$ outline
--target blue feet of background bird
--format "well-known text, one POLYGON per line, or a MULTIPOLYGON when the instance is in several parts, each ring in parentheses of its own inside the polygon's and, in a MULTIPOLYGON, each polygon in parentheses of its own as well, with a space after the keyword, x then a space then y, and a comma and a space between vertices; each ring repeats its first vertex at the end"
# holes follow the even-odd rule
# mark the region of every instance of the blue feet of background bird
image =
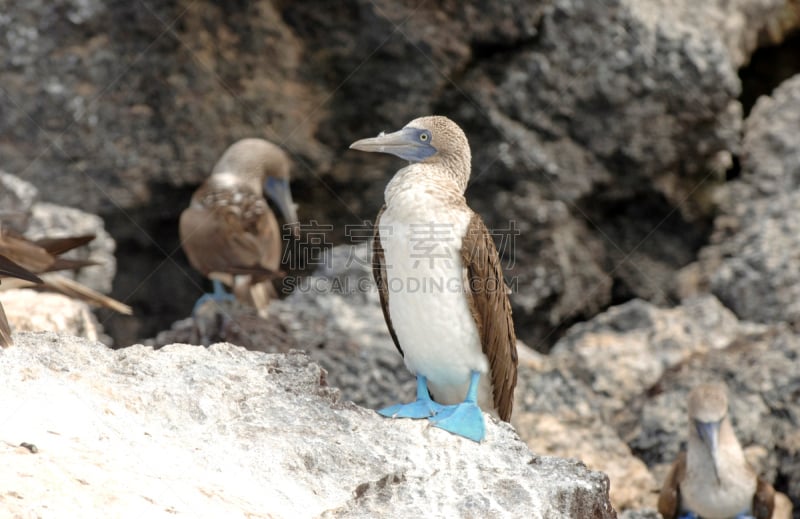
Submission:
POLYGON ((220 281, 216 280, 212 280, 213 288, 213 292, 205 294, 198 299, 195 304, 192 311, 192 316, 197 316, 198 310, 205 304, 210 301, 218 302, 231 301, 235 301, 236 299, 234 295, 227 292, 220 281))
POLYGON ((427 379, 423 376, 417 376, 417 401, 406 404, 398 404, 381 409, 377 412, 385 417, 396 418, 413 418, 418 419, 431 417, 442 411, 446 407, 431 400, 427 385, 427 379))
MULTIPOLYGON (((693 512, 685 512, 680 515, 678 519, 702 519, 698 515, 693 512)), ((749 513, 749 511, 743 511, 736 515, 733 519, 755 519, 754 516, 749 513)))
POLYGON ((456 405, 448 406, 430 419, 433 425, 460 436, 479 442, 485 437, 485 426, 483 414, 477 404, 477 394, 480 375, 477 371, 472 371, 470 385, 464 402, 456 405))

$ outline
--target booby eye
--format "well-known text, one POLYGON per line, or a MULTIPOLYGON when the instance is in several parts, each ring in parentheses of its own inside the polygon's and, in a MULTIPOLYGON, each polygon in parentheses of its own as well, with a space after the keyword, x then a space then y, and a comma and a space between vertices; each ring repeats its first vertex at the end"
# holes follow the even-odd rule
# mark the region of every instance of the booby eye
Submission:
POLYGON ((421 133, 419 139, 424 142, 428 140, 428 134, 426 133, 421 133))

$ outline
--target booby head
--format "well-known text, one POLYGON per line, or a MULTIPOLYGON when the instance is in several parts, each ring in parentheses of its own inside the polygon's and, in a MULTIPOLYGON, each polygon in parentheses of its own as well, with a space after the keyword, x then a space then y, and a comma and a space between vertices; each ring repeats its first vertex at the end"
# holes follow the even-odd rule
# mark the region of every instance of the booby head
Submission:
POLYGON ((213 168, 211 180, 216 187, 222 189, 230 189, 244 183, 254 191, 261 191, 264 196, 274 203, 286 223, 292 226, 294 232, 298 226, 296 205, 293 201, 289 183, 290 177, 291 161, 286 152, 275 144, 264 139, 256 138, 244 138, 229 146, 213 168))
POLYGON ((446 166, 448 170, 457 176, 456 180, 464 190, 470 175, 471 153, 467 138, 463 131, 455 122, 444 116, 425 116, 413 120, 400 130, 390 133, 381 132, 377 137, 358 140, 350 145, 351 149, 363 151, 392 154, 410 162, 446 166))
POLYGON ((695 435, 708 450, 713 463, 716 479, 720 482, 718 471, 718 453, 720 428, 728 413, 727 389, 721 384, 701 384, 692 390, 688 399, 688 412, 690 420, 690 436, 695 435))

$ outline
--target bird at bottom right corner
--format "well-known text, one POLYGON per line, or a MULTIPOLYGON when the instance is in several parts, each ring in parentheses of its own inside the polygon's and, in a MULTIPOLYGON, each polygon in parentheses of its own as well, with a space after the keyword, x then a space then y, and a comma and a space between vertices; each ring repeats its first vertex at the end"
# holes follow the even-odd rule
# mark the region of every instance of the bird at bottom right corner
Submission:
POLYGON ((791 504, 786 496, 776 492, 772 486, 757 475, 746 459, 744 452, 735 434, 728 412, 728 397, 726 388, 722 383, 700 384, 690 392, 688 399, 688 416, 689 420, 687 450, 680 453, 670 469, 659 496, 658 510, 665 519, 791 519, 791 504))

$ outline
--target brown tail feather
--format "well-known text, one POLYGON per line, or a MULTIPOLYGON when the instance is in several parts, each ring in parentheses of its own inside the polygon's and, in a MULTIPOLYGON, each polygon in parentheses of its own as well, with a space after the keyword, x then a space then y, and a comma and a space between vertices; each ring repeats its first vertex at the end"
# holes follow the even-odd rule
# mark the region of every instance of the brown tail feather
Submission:
POLYGON ((91 260, 81 260, 62 258, 55 258, 54 263, 44 272, 49 272, 61 270, 74 270, 89 266, 99 265, 98 262, 91 260))
POLYGON ((86 235, 58 238, 43 238, 35 241, 35 244, 43 248, 49 253, 53 255, 59 255, 68 251, 89 243, 94 240, 96 236, 94 234, 86 235))
POLYGON ((125 315, 132 315, 133 312, 131 307, 117 300, 102 294, 69 278, 56 274, 50 274, 42 278, 44 281, 42 288, 54 290, 68 296, 83 300, 91 304, 104 307, 125 315))
POLYGON ((38 276, 4 256, 0 254, 0 277, 11 277, 21 279, 35 283, 41 283, 42 281, 38 276))

